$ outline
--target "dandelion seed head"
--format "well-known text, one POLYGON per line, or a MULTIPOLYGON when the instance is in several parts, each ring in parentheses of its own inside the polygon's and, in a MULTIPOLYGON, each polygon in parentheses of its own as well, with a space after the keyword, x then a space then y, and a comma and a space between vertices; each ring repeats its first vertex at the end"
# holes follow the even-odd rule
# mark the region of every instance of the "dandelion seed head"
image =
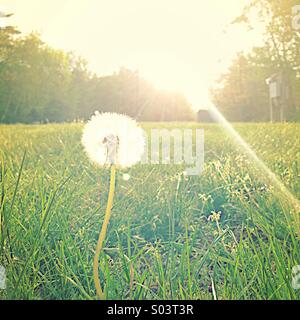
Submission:
POLYGON ((140 161, 144 151, 145 143, 144 132, 138 125, 135 120, 125 115, 114 113, 99 113, 97 110, 85 126, 83 132, 82 139, 82 143, 87 154, 91 161, 101 166, 108 164, 115 164, 124 168, 129 167, 140 161))

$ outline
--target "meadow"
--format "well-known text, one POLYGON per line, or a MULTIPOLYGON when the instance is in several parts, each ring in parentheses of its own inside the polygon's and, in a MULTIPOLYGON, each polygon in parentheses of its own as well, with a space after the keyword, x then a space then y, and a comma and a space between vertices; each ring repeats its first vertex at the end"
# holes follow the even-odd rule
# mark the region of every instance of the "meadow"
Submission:
MULTIPOLYGON (((105 244, 100 260, 101 278, 108 299, 300 299, 300 290, 295 290, 292 285, 292 268, 300 263, 299 229, 295 217, 299 217, 300 208, 294 205, 290 198, 270 182, 263 171, 219 124, 175 123, 142 123, 143 128, 161 127, 204 128, 205 136, 205 167, 201 176, 184 176, 183 167, 176 165, 139 165, 118 172, 115 202, 105 244), (121 177, 127 172, 131 177, 127 182, 121 177)), ((82 124, 55 124, 51 125, 0 125, 0 224, 0 265, 6 266, 7 278, 7 289, 0 291, 0 299, 95 299, 96 295, 93 281, 93 256, 105 209, 108 187, 108 170, 94 166, 87 158, 80 143, 82 124)), ((296 198, 300 199, 300 124, 234 124, 235 128, 257 154, 278 177, 296 198)))

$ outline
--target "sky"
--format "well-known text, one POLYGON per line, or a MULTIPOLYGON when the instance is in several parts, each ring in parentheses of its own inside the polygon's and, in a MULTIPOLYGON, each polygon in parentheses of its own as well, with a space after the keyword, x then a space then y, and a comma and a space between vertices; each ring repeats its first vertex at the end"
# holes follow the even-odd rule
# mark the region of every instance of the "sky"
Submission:
POLYGON ((179 91, 184 93, 195 109, 210 107, 209 88, 215 84, 215 80, 226 71, 237 52, 250 50, 253 46, 261 44, 263 28, 259 25, 251 32, 241 25, 231 25, 231 21, 239 15, 248 0, 112 0, 0 0, 0 7, 15 14, 9 21, 25 33, 36 31, 40 33, 44 41, 55 48, 73 51, 88 61, 90 69, 100 75, 107 75, 119 70, 123 66, 135 70, 139 70, 140 75, 158 88, 171 91, 179 91))

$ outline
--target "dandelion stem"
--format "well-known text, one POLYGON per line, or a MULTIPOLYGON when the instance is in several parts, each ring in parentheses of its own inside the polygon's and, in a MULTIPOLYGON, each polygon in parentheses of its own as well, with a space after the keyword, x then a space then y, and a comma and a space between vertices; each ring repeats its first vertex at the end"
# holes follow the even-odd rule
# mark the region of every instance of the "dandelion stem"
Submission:
POLYGON ((99 278, 99 258, 102 248, 104 239, 105 239, 108 224, 110 219, 114 196, 115 189, 116 171, 116 167, 114 164, 111 166, 110 179, 110 183, 108 199, 106 211, 104 220, 101 231, 99 235, 99 237, 94 258, 93 268, 94 280, 95 285, 97 294, 99 296, 100 300, 105 300, 105 296, 101 288, 101 286, 99 278))

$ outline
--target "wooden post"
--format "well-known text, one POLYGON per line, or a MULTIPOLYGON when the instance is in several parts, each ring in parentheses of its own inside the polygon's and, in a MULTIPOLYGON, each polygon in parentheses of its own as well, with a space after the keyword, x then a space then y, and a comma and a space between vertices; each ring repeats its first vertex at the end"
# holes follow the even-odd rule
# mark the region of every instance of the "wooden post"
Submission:
POLYGON ((280 121, 281 123, 285 121, 284 114, 284 105, 282 102, 280 105, 280 121))
POLYGON ((273 123, 273 99, 271 98, 269 99, 270 109, 270 122, 273 123))

